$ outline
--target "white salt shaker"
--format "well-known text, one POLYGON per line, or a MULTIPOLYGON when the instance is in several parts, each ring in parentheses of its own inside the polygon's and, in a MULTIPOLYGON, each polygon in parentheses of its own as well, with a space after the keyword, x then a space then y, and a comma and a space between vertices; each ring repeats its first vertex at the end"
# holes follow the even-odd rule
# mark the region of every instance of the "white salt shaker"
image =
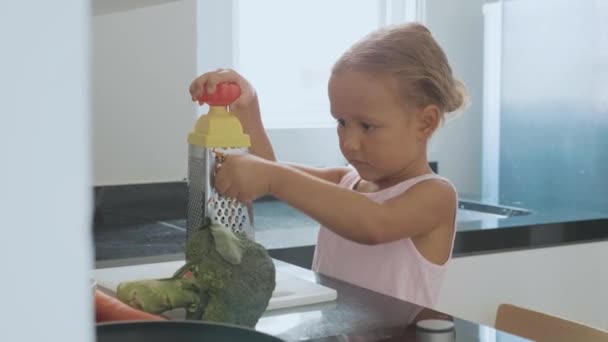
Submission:
POLYGON ((451 321, 439 319, 427 319, 416 322, 416 342, 455 342, 455 334, 454 323, 451 321))

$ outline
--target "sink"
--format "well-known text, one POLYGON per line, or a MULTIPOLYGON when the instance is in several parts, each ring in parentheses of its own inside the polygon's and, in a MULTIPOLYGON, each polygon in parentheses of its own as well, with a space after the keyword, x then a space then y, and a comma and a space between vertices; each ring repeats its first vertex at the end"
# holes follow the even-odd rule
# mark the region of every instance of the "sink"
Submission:
POLYGON ((460 200, 458 206, 457 222, 481 221, 490 219, 494 220, 507 218, 515 216, 522 216, 531 214, 532 212, 528 210, 520 208, 498 205, 492 205, 479 202, 464 200, 460 200))

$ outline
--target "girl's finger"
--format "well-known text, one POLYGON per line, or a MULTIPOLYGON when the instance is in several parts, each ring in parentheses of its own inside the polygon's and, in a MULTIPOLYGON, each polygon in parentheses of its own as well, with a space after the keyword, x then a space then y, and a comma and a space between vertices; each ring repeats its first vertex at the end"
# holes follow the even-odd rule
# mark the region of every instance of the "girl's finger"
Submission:
POLYGON ((190 93, 193 101, 198 101, 199 105, 205 104, 200 99, 205 92, 211 94, 215 92, 217 85, 224 82, 237 84, 241 90, 241 94, 237 100, 232 104, 230 106, 230 110, 237 110, 241 106, 246 106, 251 102, 255 95, 255 91, 248 82, 232 69, 217 69, 216 71, 205 73, 193 81, 190 87, 190 93))
POLYGON ((216 190, 220 195, 224 195, 228 189, 230 185, 230 183, 223 175, 223 173, 219 172, 218 172, 215 177, 215 183, 214 185, 216 190))
POLYGON ((202 96, 204 92, 204 88, 205 84, 209 78, 215 72, 207 72, 196 78, 191 84, 189 88, 189 91, 191 95, 193 101, 195 101, 202 96))
POLYGON ((221 162, 216 164, 217 166, 218 164, 220 168, 227 169, 231 166, 232 162, 233 159, 239 155, 234 155, 226 154, 222 156, 222 158, 221 162))
POLYGON ((244 88, 242 79, 234 71, 227 69, 222 69, 222 70, 215 72, 206 79, 206 91, 209 93, 214 93, 217 85, 224 82, 233 83, 237 84, 241 89, 244 88))
POLYGON ((240 89, 240 94, 238 98, 233 104, 236 104, 236 108, 242 104, 244 105, 249 104, 254 97, 255 91, 248 82, 237 73, 230 69, 225 69, 214 74, 207 78, 206 83, 206 89, 208 93, 213 93, 219 83, 233 83, 238 85, 240 89))
POLYGON ((217 187, 217 185, 218 181, 222 181, 224 178, 224 174, 220 175, 221 169, 221 164, 216 164, 213 171, 213 175, 215 183, 214 185, 217 187))
POLYGON ((219 68, 214 71, 208 72, 203 74, 195 79, 191 84, 189 89, 192 97, 193 101, 198 99, 203 95, 205 91, 205 87, 207 88, 206 91, 209 93, 213 93, 217 84, 222 82, 222 81, 226 76, 217 76, 221 74, 226 74, 227 69, 223 69, 219 68))
POLYGON ((248 204, 250 201, 251 203, 251 196, 250 196, 246 194, 239 194, 239 198, 238 196, 237 201, 241 203, 248 204))
POLYGON ((225 192, 224 197, 231 199, 238 199, 239 195, 239 194, 238 190, 233 187, 231 187, 225 192))

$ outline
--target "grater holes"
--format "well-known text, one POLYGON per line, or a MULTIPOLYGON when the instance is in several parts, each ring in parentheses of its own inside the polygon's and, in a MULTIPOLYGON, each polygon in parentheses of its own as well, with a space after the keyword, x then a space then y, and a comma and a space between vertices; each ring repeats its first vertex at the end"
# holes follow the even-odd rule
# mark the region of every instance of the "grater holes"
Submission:
POLYGON ((209 215, 214 223, 220 224, 230 229, 235 233, 242 234, 249 236, 249 230, 252 228, 248 221, 249 213, 246 205, 235 200, 224 197, 215 191, 213 191, 211 200, 210 198, 207 208, 210 208, 209 215))
POLYGON ((207 150, 193 149, 191 146, 189 151, 188 180, 188 184, 192 194, 189 196, 188 221, 188 232, 194 226, 200 226, 204 217, 208 217, 215 224, 221 224, 236 232, 250 233, 252 224, 249 220, 249 211, 245 205, 234 200, 221 196, 216 190, 211 183, 213 175, 207 174, 216 162, 215 156, 221 158, 223 154, 240 154, 247 153, 247 148, 219 148, 207 150), (191 152, 200 152, 200 156, 191 152))

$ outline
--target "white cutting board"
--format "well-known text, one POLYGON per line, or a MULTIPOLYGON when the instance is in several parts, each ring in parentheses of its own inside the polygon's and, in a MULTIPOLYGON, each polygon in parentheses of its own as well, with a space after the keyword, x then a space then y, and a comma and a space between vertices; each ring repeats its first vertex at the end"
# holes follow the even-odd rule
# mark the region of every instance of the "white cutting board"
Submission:
MULTIPOLYGON (((313 304, 335 300, 337 297, 337 292, 333 289, 305 280, 277 270, 276 275, 276 286, 269 303, 267 310, 271 310, 313 304)), ((135 265, 111 268, 97 269, 93 270, 91 275, 96 281, 98 286, 115 293, 118 284, 122 282, 146 279, 157 279, 171 277, 177 269, 183 265, 184 261, 169 262, 135 265)))

